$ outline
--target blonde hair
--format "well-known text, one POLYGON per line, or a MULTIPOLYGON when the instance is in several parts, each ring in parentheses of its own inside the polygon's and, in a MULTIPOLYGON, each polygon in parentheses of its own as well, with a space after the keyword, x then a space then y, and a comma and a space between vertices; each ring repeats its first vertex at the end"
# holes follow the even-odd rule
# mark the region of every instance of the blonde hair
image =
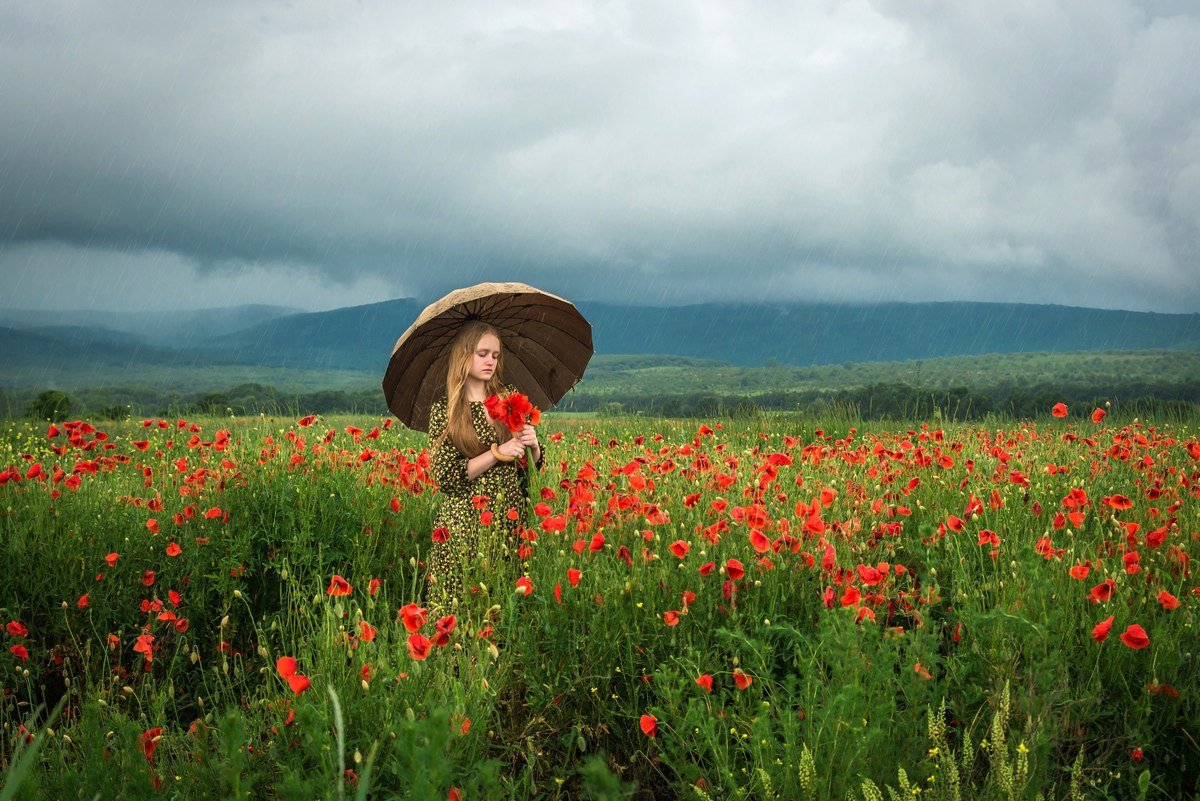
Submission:
MULTIPOLYGON (((437 444, 448 437, 459 451, 470 458, 482 453, 485 449, 473 426, 471 409, 467 391, 467 380, 479 341, 488 333, 500 339, 499 332, 489 324, 479 321, 473 321, 464 325, 451 343, 446 376, 447 408, 447 425, 437 444)), ((502 346, 496 369, 485 385, 485 395, 503 394, 505 388, 502 380, 504 359, 502 346)), ((497 421, 491 421, 496 433, 497 443, 512 438, 506 428, 497 421)))

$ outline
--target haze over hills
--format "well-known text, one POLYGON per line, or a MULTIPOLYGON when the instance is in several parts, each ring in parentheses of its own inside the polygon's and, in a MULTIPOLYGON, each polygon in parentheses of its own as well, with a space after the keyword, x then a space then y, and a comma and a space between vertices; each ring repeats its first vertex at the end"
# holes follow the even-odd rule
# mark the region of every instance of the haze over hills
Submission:
POLYGON ((119 312, 92 310, 46 310, 0 309, 0 327, 30 331, 50 327, 67 327, 85 329, 106 329, 131 335, 142 342, 159 346, 185 347, 197 341, 244 329, 271 319, 302 313, 301 309, 279 306, 250 304, 230 307, 143 312, 119 312))
MULTIPOLYGON (((996 353, 1161 349, 1200 351, 1200 314, 1166 314, 1041 305, 953 302, 856 305, 808 304, 716 304, 655 308, 579 302, 578 307, 591 323, 597 355, 648 354, 684 356, 750 367, 768 364, 814 365, 892 361, 996 353)), ((288 314, 279 307, 249 306, 182 313, 151 314, 0 312, 0 325, 8 320, 0 356, 0 384, 17 385, 33 366, 44 374, 103 365, 134 370, 140 365, 237 365, 292 369, 383 371, 395 342, 425 305, 408 298, 321 312, 288 314)))

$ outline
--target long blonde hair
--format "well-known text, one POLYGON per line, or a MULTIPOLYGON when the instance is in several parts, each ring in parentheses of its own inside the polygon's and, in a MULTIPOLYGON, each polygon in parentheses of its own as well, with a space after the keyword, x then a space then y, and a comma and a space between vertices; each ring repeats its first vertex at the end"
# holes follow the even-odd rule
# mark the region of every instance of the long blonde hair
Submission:
MULTIPOLYGON (((489 324, 479 321, 473 321, 464 325, 451 343, 446 376, 447 404, 447 426, 438 443, 448 437, 458 450, 469 457, 474 457, 486 449, 473 427, 470 403, 467 392, 467 381, 477 346, 483 336, 490 334, 500 339, 499 332, 489 324)), ((502 380, 504 359, 502 346, 495 370, 485 386, 485 394, 503 394, 505 388, 502 380)), ((506 428, 497 421, 491 421, 496 433, 497 442, 503 442, 511 437, 506 428)))

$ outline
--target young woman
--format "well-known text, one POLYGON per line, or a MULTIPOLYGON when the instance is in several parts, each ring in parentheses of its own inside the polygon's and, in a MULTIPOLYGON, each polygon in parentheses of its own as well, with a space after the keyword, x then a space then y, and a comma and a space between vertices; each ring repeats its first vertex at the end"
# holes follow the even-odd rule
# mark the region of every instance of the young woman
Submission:
POLYGON ((430 559, 430 604, 451 611, 461 600, 464 573, 478 567, 481 556, 490 563, 484 567, 493 570, 500 566, 504 553, 516 554, 516 527, 524 520, 527 503, 523 462, 527 446, 540 470, 542 453, 535 428, 529 424, 514 435, 500 422, 490 420, 483 400, 492 395, 504 396, 517 390, 501 382, 503 353, 498 331, 482 322, 466 323, 452 342, 446 380, 447 395, 434 403, 430 413, 431 472, 444 499, 435 522, 435 540, 430 559))

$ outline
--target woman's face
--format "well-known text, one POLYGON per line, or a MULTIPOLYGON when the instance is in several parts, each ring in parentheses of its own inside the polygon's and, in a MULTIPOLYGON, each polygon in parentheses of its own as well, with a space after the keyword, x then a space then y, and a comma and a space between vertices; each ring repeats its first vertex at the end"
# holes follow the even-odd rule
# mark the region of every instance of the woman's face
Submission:
POLYGON ((478 381, 486 383, 492 378, 497 368, 500 356, 500 341, 495 335, 489 333, 482 336, 476 346, 474 352, 471 367, 469 371, 469 377, 478 381))

